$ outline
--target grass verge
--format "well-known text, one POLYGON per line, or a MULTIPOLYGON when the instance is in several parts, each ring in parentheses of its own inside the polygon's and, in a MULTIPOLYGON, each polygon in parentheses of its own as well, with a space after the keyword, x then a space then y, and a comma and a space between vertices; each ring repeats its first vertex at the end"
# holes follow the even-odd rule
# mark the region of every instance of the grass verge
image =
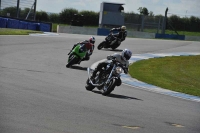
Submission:
POLYGON ((196 55, 198 56, 184 56, 172 57, 154 58, 146 60, 142 60, 134 63, 130 65, 129 72, 132 77, 144 82, 167 89, 175 91, 192 95, 196 96, 200 96, 200 55, 196 55))
POLYGON ((29 35, 31 33, 43 33, 40 31, 26 30, 18 29, 14 29, 4 28, 0 28, 0 35, 29 35))

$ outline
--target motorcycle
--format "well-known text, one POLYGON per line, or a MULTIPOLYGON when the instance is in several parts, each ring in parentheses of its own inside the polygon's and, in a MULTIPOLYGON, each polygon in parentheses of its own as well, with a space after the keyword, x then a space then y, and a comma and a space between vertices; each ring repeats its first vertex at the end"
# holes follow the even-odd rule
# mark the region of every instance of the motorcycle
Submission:
POLYGON ((72 51, 69 51, 71 52, 67 55, 69 55, 68 60, 68 62, 66 66, 68 68, 75 64, 80 64, 80 63, 85 56, 86 56, 87 52, 85 46, 85 45, 78 44, 75 48, 74 47, 72 51))
POLYGON ((91 77, 92 69, 88 68, 87 67, 88 74, 88 78, 86 82, 86 87, 85 85, 86 90, 91 91, 96 87, 101 91, 102 95, 106 96, 107 95, 108 95, 113 91, 116 86, 120 86, 121 84, 120 74, 122 73, 124 69, 123 65, 119 62, 118 62, 114 59, 112 59, 112 60, 106 67, 96 74, 96 75, 93 80, 89 77, 91 77))
POLYGON ((120 46, 121 42, 122 41, 118 38, 114 37, 113 33, 110 33, 105 39, 105 40, 100 43, 97 48, 99 49, 97 50, 101 50, 103 48, 112 48, 112 50, 113 50, 120 46))

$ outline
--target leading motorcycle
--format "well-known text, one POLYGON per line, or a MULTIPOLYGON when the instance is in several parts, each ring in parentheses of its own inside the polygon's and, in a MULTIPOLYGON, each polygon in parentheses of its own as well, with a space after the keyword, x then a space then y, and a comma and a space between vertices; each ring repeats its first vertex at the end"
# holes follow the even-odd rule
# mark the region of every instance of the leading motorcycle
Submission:
POLYGON ((103 69, 97 73, 94 79, 89 78, 91 77, 92 69, 88 68, 87 67, 88 74, 88 78, 86 82, 86 87, 85 85, 86 90, 91 91, 96 87, 101 91, 102 95, 106 96, 107 95, 108 95, 114 90, 116 86, 120 86, 121 84, 120 74, 122 73, 124 69, 123 65, 119 62, 118 63, 115 59, 111 59, 113 60, 107 64, 106 68, 103 69))
POLYGON ((105 40, 100 43, 97 48, 99 49, 97 50, 101 50, 103 48, 111 48, 113 50, 120 46, 121 42, 122 41, 118 38, 113 36, 115 35, 112 33, 110 33, 105 39, 105 40))

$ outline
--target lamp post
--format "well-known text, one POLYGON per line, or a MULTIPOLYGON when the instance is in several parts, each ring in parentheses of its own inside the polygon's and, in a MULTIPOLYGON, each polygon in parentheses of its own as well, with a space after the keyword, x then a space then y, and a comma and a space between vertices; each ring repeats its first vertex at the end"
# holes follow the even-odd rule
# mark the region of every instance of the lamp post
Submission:
POLYGON ((17 0, 17 18, 19 18, 19 8, 20 0, 17 0))
POLYGON ((165 17, 163 19, 163 23, 162 34, 165 34, 166 25, 167 17, 168 8, 167 6, 165 13, 165 17))
POLYGON ((186 18, 187 11, 186 9, 185 16, 185 22, 184 29, 185 27, 184 32, 185 35, 186 27, 186 23, 187 19, 186 18))
POLYGON ((36 8, 37 0, 35 0, 34 5, 34 22, 36 18, 36 8))
POLYGON ((1 10, 1 0, 0 1, 0 12, 1 10))

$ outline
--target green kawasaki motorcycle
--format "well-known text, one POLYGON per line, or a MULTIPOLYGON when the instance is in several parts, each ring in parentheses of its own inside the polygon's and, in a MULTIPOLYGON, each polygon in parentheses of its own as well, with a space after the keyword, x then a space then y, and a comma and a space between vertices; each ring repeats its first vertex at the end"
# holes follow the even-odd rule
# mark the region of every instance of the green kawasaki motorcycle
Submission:
POLYGON ((68 60, 68 62, 66 66, 68 68, 75 64, 80 64, 80 63, 85 56, 86 56, 87 52, 85 45, 78 44, 68 55, 69 55, 68 60))

